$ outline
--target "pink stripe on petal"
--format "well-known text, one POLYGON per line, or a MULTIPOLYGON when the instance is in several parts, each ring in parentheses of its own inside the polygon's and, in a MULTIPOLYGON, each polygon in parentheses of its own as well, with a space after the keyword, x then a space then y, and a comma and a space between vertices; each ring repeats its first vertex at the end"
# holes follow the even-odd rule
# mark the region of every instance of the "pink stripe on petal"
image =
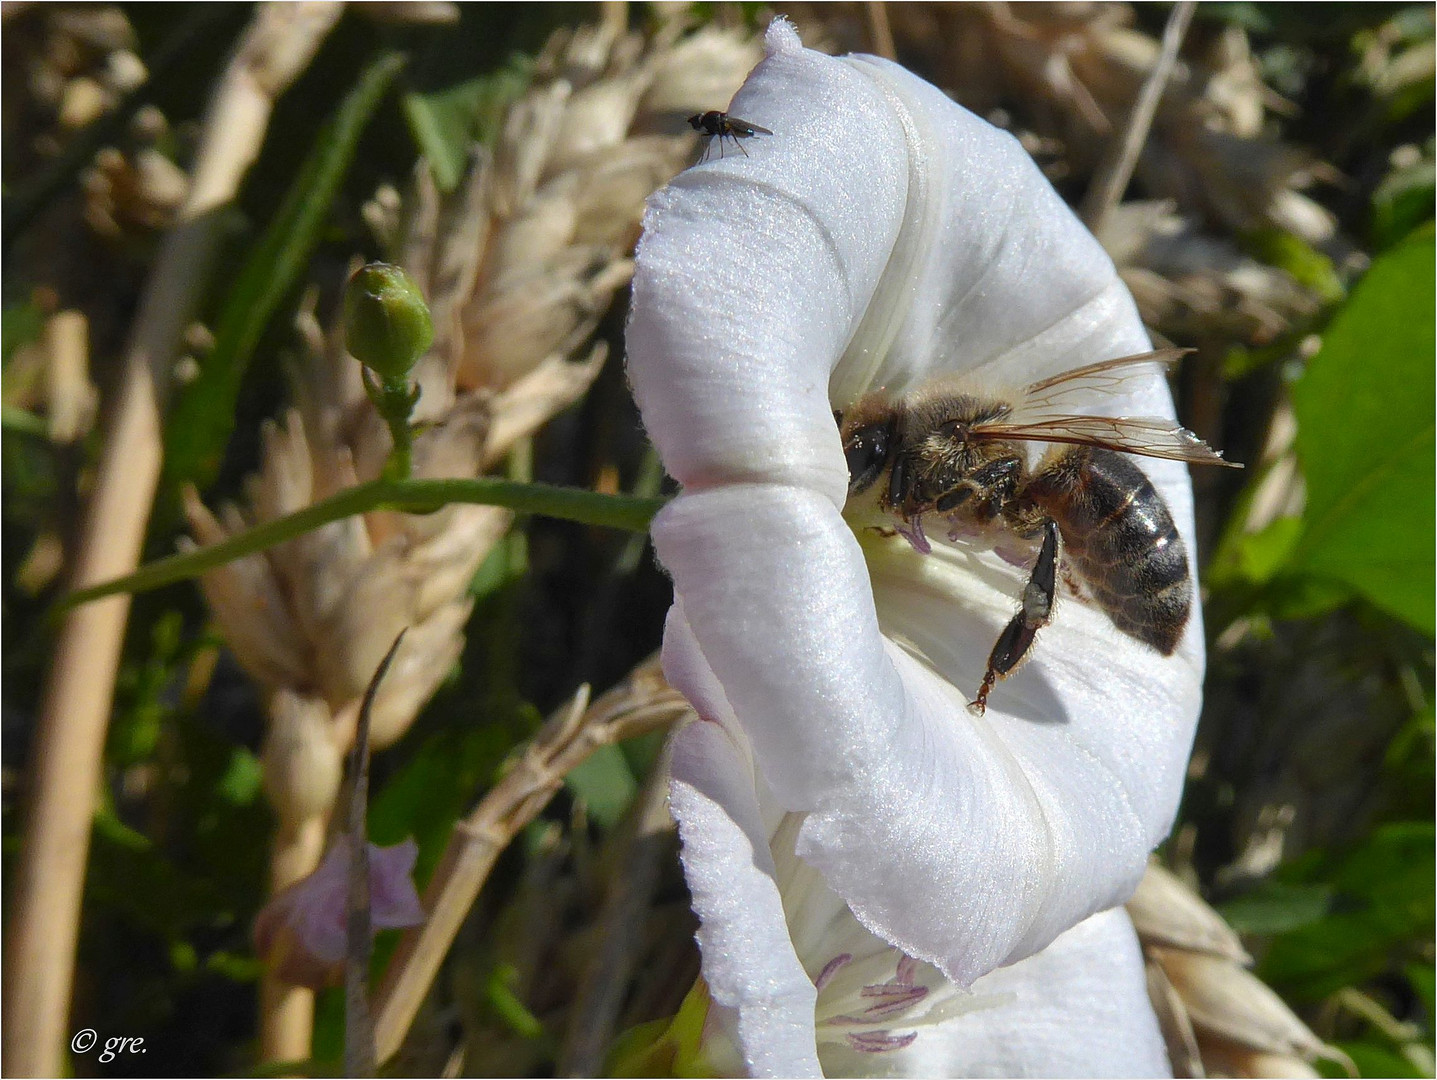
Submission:
POLYGON ((860 996, 865 998, 878 997, 886 998, 923 996, 928 992, 926 987, 892 982, 881 984, 865 986, 860 991, 860 996))
POLYGON ((917 971, 918 961, 911 957, 904 955, 898 962, 895 980, 898 984, 912 985, 917 971))
POLYGON ((816 989, 820 991, 826 986, 840 969, 852 960, 851 954, 845 953, 833 957, 824 967, 814 981, 816 989))
POLYGON ((909 989, 903 996, 880 1002, 870 1007, 864 1011, 864 1015, 871 1019, 883 1019, 904 1013, 913 1005, 924 998, 928 992, 925 987, 915 987, 909 989))
POLYGON ((917 1032, 912 1032, 900 1035, 894 1035, 884 1031, 873 1031, 849 1034, 846 1037, 851 1047, 856 1050, 869 1053, 883 1053, 902 1049, 912 1044, 917 1039, 917 1032))

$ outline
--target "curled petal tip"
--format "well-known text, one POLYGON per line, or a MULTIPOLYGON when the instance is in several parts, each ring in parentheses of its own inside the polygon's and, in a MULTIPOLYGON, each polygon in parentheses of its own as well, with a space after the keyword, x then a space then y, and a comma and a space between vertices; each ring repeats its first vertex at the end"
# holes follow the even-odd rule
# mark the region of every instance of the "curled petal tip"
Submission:
POLYGON ((777 16, 770 23, 764 36, 764 46, 767 56, 774 56, 787 53, 798 53, 803 49, 802 43, 795 27, 788 19, 782 16, 777 16))

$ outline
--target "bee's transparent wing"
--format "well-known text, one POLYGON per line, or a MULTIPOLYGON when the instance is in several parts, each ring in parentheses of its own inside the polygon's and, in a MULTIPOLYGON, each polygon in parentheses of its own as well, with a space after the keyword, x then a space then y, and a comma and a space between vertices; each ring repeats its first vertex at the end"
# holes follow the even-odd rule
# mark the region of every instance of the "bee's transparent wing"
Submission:
POLYGON ((1001 421, 979 425, 970 433, 973 438, 1040 441, 1096 446, 1143 456, 1241 468, 1241 464, 1227 461, 1196 435, 1167 419, 1151 417, 1109 417, 1066 415, 1026 424, 1001 421))
POLYGON ((1126 383, 1133 378, 1149 373, 1146 365, 1155 363, 1167 367, 1194 350, 1174 348, 1153 351, 1102 361, 1067 371, 1029 386, 1015 410, 1015 415, 1036 417, 1072 411, 1071 395, 1080 392, 1095 392, 1105 396, 1121 393, 1126 383))
POLYGON ((1171 364, 1192 350, 1166 349, 1093 363, 1033 384, 1005 417, 973 428, 972 438, 1039 441, 1097 446, 1131 454, 1203 464, 1243 467, 1225 460, 1194 433, 1167 419, 1159 417, 1109 417, 1075 414, 1071 411, 1078 403, 1070 399, 1079 392, 1107 396, 1122 392, 1124 382, 1143 373, 1146 364, 1171 364))

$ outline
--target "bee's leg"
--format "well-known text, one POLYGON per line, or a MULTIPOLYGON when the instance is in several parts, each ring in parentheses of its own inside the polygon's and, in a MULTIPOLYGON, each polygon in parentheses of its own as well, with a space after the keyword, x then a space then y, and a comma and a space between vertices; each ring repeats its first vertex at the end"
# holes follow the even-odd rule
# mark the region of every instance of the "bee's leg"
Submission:
POLYGON ((1016 458, 1005 458, 992 461, 975 470, 954 488, 936 499, 935 508, 941 513, 951 513, 968 504, 968 512, 979 522, 991 521, 999 513, 999 509, 1012 501, 1022 469, 1022 462, 1016 458), (975 502, 969 503, 975 496, 979 497, 975 502))
POLYGON ((739 136, 734 136, 735 145, 741 150, 745 157, 749 156, 739 136))
POLYGON ((1024 589, 1021 609, 1001 633, 990 655, 978 695, 969 707, 979 715, 984 714, 989 693, 999 679, 1007 676, 1023 659, 1031 647, 1037 631, 1048 623, 1055 595, 1059 529, 1054 521, 1048 519, 1044 524, 1043 540, 1035 566, 1024 589))

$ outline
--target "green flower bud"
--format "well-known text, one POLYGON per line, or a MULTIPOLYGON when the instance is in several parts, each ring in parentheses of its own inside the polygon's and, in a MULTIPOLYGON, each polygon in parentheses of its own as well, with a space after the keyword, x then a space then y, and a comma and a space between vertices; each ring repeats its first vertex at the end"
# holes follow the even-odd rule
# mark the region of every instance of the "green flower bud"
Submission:
POLYGON ((420 291, 403 269, 390 264, 375 262, 360 268, 349 281, 345 295, 346 346, 350 354, 386 381, 401 380, 425 353, 433 340, 433 326, 428 308, 420 291))

